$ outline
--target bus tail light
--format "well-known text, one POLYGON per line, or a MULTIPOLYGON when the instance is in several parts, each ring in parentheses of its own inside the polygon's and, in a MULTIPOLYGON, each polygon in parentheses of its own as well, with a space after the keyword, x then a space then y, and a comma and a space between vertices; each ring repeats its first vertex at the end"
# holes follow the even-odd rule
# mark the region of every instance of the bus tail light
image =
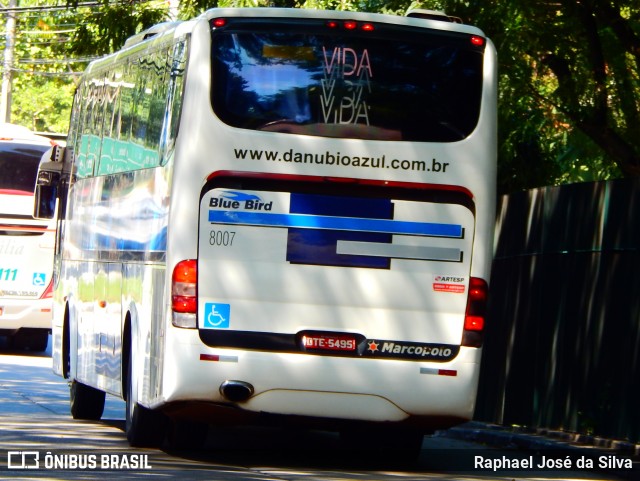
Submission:
POLYGON ((51 299, 53 296, 53 278, 52 278, 49 283, 47 287, 44 291, 42 295, 41 294, 40 299, 51 299))
POLYGON ((196 328, 197 298, 197 261, 192 259, 180 261, 175 267, 172 276, 171 294, 172 322, 174 326, 184 328, 196 328))
POLYGON ((346 20, 341 23, 337 21, 333 20, 326 21, 326 26, 330 29, 334 29, 341 28, 352 31, 358 29, 366 32, 370 32, 375 30, 375 24, 366 22, 364 23, 359 23, 355 21, 351 20, 346 20))
POLYGON ((473 35, 470 38, 471 43, 475 46, 481 47, 484 46, 485 42, 485 39, 482 37, 473 35))
POLYGON ((469 347, 481 347, 483 340, 483 334, 485 323, 485 319, 487 308, 488 290, 488 286, 486 281, 480 278, 470 277, 467 305, 465 315, 462 345, 469 347))

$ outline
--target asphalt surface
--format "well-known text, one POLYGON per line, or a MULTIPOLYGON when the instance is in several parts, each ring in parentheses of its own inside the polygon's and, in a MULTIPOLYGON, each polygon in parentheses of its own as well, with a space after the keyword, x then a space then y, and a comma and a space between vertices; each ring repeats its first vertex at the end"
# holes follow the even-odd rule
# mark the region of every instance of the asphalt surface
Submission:
POLYGON ((438 433, 438 436, 475 442, 495 448, 516 449, 532 453, 552 452, 559 456, 565 453, 575 459, 584 456, 596 460, 596 467, 601 456, 604 463, 624 460, 625 467, 606 467, 607 471, 620 477, 634 481, 640 481, 640 444, 588 435, 545 429, 534 429, 518 427, 511 427, 475 421, 467 423, 438 433), (626 468, 628 458, 631 462, 632 468, 626 468))

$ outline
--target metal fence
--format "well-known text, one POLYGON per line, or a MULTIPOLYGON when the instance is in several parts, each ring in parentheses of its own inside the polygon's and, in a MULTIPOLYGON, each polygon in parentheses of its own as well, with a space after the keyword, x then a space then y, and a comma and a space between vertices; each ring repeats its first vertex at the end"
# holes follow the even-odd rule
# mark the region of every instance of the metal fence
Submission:
POLYGON ((543 188, 502 197, 497 208, 496 250, 491 282, 491 296, 476 418, 485 421, 565 430, 639 442, 640 436, 640 180, 624 180, 543 188))

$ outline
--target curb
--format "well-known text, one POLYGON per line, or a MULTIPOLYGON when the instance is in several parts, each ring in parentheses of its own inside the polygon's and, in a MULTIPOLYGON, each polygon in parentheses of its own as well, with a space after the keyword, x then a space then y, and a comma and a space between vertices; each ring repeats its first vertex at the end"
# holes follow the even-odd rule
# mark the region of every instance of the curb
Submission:
POLYGON ((609 472, 623 478, 635 481, 640 481, 640 445, 629 442, 609 439, 593 436, 547 429, 539 429, 516 427, 509 427, 476 421, 472 421, 443 431, 436 432, 436 436, 475 442, 493 447, 509 449, 533 451, 550 450, 571 452, 573 454, 583 454, 588 456, 612 454, 632 459, 633 466, 632 470, 610 470, 609 472))

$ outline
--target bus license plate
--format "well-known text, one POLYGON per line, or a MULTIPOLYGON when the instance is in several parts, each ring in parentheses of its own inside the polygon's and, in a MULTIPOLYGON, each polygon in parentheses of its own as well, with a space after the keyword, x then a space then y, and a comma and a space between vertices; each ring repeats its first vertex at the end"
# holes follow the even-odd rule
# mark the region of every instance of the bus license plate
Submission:
POLYGON ((355 338, 351 336, 310 334, 306 334, 301 337, 303 347, 308 350, 319 350, 342 351, 355 351, 357 347, 357 343, 355 338))

